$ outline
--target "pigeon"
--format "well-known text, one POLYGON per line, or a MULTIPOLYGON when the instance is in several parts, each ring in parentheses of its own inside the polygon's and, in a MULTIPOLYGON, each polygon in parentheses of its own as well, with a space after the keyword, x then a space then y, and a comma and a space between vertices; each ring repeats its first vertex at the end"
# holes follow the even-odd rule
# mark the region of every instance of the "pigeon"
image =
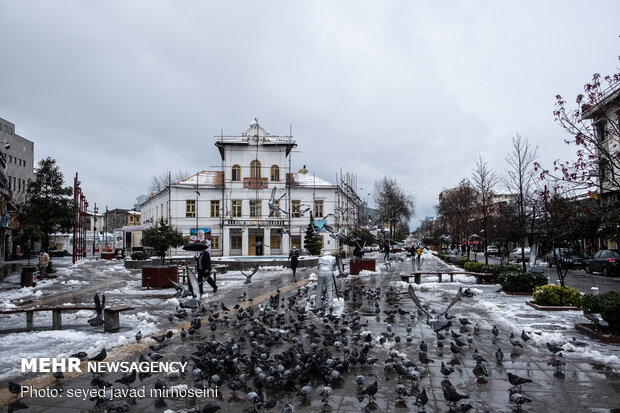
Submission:
POLYGON ((420 349, 420 351, 426 352, 428 350, 427 345, 424 341, 425 340, 422 340, 419 347, 420 349))
POLYGON ((450 348, 453 354, 455 354, 455 355, 460 353, 460 347, 459 347, 453 342, 451 342, 450 348))
POLYGON ((107 356, 107 353, 105 348, 103 348, 97 355, 93 357, 88 359, 88 361, 94 361, 99 362, 103 361, 107 356))
POLYGON ((480 378, 484 376, 488 376, 488 374, 487 370, 485 366, 482 362, 478 361, 476 365, 473 369, 473 371, 474 375, 478 378, 480 378))
POLYGON ((531 379, 523 378, 509 372, 508 375, 509 381, 514 387, 518 388, 522 385, 526 383, 531 383, 532 381, 531 379))
POLYGON ((312 390, 311 386, 307 385, 304 385, 297 394, 299 396, 301 396, 304 401, 309 401, 309 397, 312 392, 312 390))
POLYGON ((217 411, 222 409, 220 406, 213 403, 207 403, 200 412, 203 413, 213 413, 217 411))
POLYGON ((103 313, 105 306, 105 295, 103 295, 101 300, 98 293, 94 295, 95 308, 96 316, 86 321, 92 326, 100 326, 104 324, 103 313))
POLYGON ((136 341, 139 342, 142 338, 142 334, 140 329, 136 334, 135 337, 136 341))
POLYGON ((476 295, 470 288, 465 288, 467 289, 463 291, 463 297, 470 298, 476 295))
POLYGON ((419 361, 423 364, 427 364, 434 363, 434 360, 428 358, 426 353, 424 352, 420 352, 419 355, 419 361))
MULTIPOLYGON (((245 280, 244 284, 248 284, 251 283, 251 279, 254 274, 258 271, 259 267, 258 265, 257 267, 253 268, 249 274, 246 274, 242 269, 241 272, 246 278, 246 282, 245 280)), ((275 190, 275 187, 274 188, 275 190)))
POLYGON ((454 370, 453 368, 449 368, 446 366, 445 365, 443 361, 442 360, 440 371, 444 376, 444 379, 447 379, 450 374, 454 372, 454 370))
POLYGON ((366 394, 369 396, 369 400, 374 400, 376 394, 378 390, 378 383, 376 380, 374 383, 368 386, 363 390, 362 394, 366 394))
POLYGON ((129 389, 132 386, 130 386, 136 379, 136 370, 132 370, 134 371, 129 375, 125 374, 120 378, 116 380, 115 381, 115 382, 127 385, 129 389))
POLYGON ((499 331, 495 325, 494 325, 491 331, 492 331, 492 333, 496 338, 499 334, 499 331))
POLYGON ((62 379, 64 379, 64 375, 62 371, 59 370, 53 373, 53 377, 55 378, 57 382, 61 380, 62 379))
POLYGON ((522 345, 515 336, 512 332, 509 338, 510 343, 514 346, 512 347, 523 347, 522 345))
POLYGON ((460 322, 462 326, 466 326, 470 324, 471 324, 467 318, 459 318, 459 322, 460 322))
POLYGON ((88 357, 87 353, 82 351, 71 355, 70 357, 73 358, 77 358, 81 360, 79 361, 85 361, 89 358, 88 357))
POLYGON ((564 348, 553 345, 548 342, 547 341, 546 345, 549 351, 551 351, 554 355, 559 352, 562 351, 564 351, 564 348))
POLYGON ((521 339, 525 342, 526 342, 532 338, 526 334, 524 330, 522 330, 521 337, 521 339))
POLYGON ((428 398, 426 393, 426 389, 423 389, 417 396, 414 404, 419 407, 424 408, 424 407, 428 402, 428 398))
POLYGON ((17 396, 19 393, 21 393, 21 384, 13 381, 9 381, 8 386, 9 391, 17 396))
POLYGON ((220 306, 222 310, 227 312, 231 310, 227 307, 226 306, 223 302, 220 302, 220 306))
POLYGON ((510 400, 515 403, 519 406, 525 403, 533 401, 531 399, 527 398, 522 394, 518 391, 516 389, 510 388, 509 390, 510 396, 510 400))
POLYGON ((361 388, 365 383, 365 377, 362 375, 357 375, 356 377, 356 381, 357 385, 361 388))
POLYGON ((496 350, 495 355, 497 362, 501 364, 503 360, 504 356, 503 352, 502 352, 501 348, 498 347, 497 352, 496 350))
POLYGON ((444 387, 443 393, 445 398, 448 402, 452 404, 456 404, 460 400, 469 398, 469 396, 460 394, 453 387, 448 385, 444 387))

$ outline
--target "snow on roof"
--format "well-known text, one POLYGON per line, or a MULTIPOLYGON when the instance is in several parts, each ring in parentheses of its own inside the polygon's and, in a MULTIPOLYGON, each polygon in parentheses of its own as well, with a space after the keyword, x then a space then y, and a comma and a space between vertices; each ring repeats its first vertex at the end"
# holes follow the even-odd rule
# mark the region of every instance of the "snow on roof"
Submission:
POLYGON ((305 173, 292 173, 291 175, 294 181, 293 185, 304 186, 335 186, 333 184, 313 175, 315 174, 305 173))
POLYGON ((187 184, 196 185, 198 179, 198 185, 218 185, 222 183, 221 176, 222 172, 216 171, 201 171, 179 182, 181 184, 187 184))

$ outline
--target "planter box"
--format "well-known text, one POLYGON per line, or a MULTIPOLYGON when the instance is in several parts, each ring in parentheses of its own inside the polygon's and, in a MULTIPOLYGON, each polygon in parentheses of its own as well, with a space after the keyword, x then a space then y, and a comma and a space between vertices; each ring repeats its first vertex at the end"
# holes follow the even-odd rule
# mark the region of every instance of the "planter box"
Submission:
POLYGON ((532 294, 532 292, 512 292, 500 290, 502 292, 503 292, 508 295, 523 296, 531 296, 532 294))
POLYGON ((361 259, 363 260, 355 261, 351 260, 349 263, 350 269, 350 274, 355 275, 359 274, 362 270, 366 270, 374 272, 376 271, 376 266, 375 268, 376 260, 374 259, 361 259))
POLYGON ((35 266, 24 266, 22 267, 21 278, 21 283, 20 283, 22 287, 27 287, 36 286, 36 283, 34 281, 34 271, 35 273, 37 267, 35 266))
POLYGON ((611 343, 620 344, 620 336, 615 336, 603 334, 599 332, 595 331, 595 325, 591 324, 581 324, 575 324, 575 329, 589 336, 597 339, 607 343, 611 343))
POLYGON ((527 300, 526 304, 538 310, 543 311, 582 311, 582 307, 566 306, 544 306, 538 305, 532 301, 527 300))
POLYGON ((151 287, 172 288, 174 287, 171 281, 178 282, 178 266, 170 266, 164 265, 162 266, 146 266, 142 267, 142 287, 150 288, 151 287))
POLYGON ((115 253, 113 252, 102 252, 101 255, 101 259, 110 260, 115 259, 115 253))

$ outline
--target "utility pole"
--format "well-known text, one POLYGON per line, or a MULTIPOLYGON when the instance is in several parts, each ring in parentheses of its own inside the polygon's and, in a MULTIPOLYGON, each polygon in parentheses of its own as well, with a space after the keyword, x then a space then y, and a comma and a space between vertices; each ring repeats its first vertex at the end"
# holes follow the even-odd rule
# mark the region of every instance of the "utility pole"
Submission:
POLYGON ((96 254, 95 250, 96 246, 97 232, 97 213, 98 211, 96 202, 95 201, 94 208, 94 217, 93 236, 93 256, 97 255, 96 254))

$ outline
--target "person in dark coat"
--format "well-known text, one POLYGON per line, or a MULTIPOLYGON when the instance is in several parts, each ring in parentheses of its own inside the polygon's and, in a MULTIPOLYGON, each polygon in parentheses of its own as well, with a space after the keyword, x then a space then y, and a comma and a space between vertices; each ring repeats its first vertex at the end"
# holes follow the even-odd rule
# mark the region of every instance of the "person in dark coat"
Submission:
POLYGON ((200 294, 204 294, 203 289, 203 282, 205 278, 208 283, 213 289, 214 294, 217 290, 217 286, 213 279, 210 277, 211 267, 211 260, 209 252, 207 250, 203 250, 198 257, 197 261, 198 273, 198 279, 200 294))
POLYGON ((296 270, 298 266, 299 251, 297 250, 295 246, 294 245, 292 249, 290 252, 288 257, 291 261, 291 268, 293 272, 293 278, 296 279, 296 270))
POLYGON ((363 251, 358 244, 355 248, 353 251, 353 256, 355 261, 358 261, 363 259, 363 251))
POLYGON ((386 238, 386 242, 384 244, 384 259, 387 260, 389 259, 390 247, 389 239, 388 241, 386 238))

